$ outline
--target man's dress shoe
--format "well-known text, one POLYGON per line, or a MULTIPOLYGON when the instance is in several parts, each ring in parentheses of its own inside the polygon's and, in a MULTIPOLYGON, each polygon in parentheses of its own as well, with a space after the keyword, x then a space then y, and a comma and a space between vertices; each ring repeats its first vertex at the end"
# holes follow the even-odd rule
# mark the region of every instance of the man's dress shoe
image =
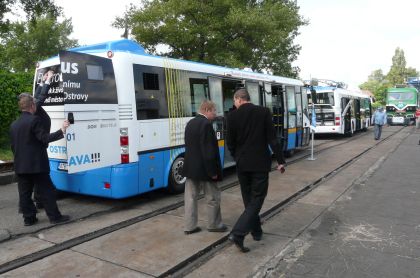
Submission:
POLYGON ((234 242, 234 244, 241 252, 246 253, 250 251, 250 249, 244 246, 243 243, 243 239, 240 239, 233 234, 230 234, 228 238, 233 244, 234 242))
POLYGON ((200 227, 196 227, 195 229, 189 231, 185 231, 183 232, 187 235, 199 232, 201 231, 201 228, 200 227))

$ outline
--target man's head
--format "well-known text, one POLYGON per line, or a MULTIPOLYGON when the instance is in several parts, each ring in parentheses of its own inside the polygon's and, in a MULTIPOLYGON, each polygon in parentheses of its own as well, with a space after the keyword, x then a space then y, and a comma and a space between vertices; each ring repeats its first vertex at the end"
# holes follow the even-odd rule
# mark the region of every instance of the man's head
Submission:
POLYGON ((23 113, 23 111, 32 113, 33 115, 36 111, 36 107, 35 100, 29 93, 21 93, 18 97, 19 101, 18 102, 19 108, 23 113))
POLYGON ((215 103, 209 100, 204 100, 201 104, 199 110, 200 113, 204 115, 210 120, 214 120, 216 116, 216 108, 215 103))
POLYGON ((250 102, 250 96, 247 90, 242 88, 243 89, 238 89, 234 94, 233 100, 236 108, 239 108, 242 104, 250 102))
POLYGON ((383 112, 384 108, 381 106, 379 106, 378 109, 379 112, 383 112))

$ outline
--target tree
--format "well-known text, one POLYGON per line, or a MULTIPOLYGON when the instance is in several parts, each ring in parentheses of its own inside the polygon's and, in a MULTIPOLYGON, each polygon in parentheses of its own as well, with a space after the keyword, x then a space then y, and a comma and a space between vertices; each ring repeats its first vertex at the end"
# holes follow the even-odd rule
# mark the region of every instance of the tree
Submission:
POLYGON ((407 79, 407 77, 416 77, 420 74, 413 68, 407 68, 406 65, 406 61, 405 57, 404 52, 401 48, 396 48, 394 56, 392 58, 392 65, 386 77, 392 86, 394 86, 398 84, 404 84, 407 79))
POLYGON ((389 86, 389 82, 386 79, 381 69, 379 69, 374 71, 369 75, 368 80, 359 86, 361 89, 370 91, 374 95, 376 104, 377 103, 383 105, 385 104, 385 95, 386 91, 389 86))
POLYGON ((371 91, 374 95, 377 103, 384 105, 386 101, 385 97, 387 89, 395 86, 401 84, 405 83, 408 77, 418 77, 419 73, 416 69, 411 67, 407 68, 406 66, 406 62, 403 49, 396 48, 394 56, 392 58, 392 65, 389 71, 385 77, 381 69, 375 70, 369 75, 368 80, 359 86, 362 89, 371 91))
POLYGON ((2 46, 4 55, 0 59, 0 64, 2 68, 7 70, 22 71, 34 68, 36 62, 57 54, 60 50, 72 47, 77 46, 77 40, 73 40, 68 38, 73 29, 70 19, 64 19, 63 22, 57 22, 57 19, 50 16, 39 16, 30 21, 11 23, 9 27, 9 31, 4 37, 2 46))
POLYGON ((291 64, 297 57, 301 46, 293 44, 293 40, 298 34, 298 28, 308 23, 297 13, 299 9, 294 1, 288 0, 161 0, 143 0, 141 8, 131 7, 125 14, 114 21, 113 26, 123 29, 128 25, 134 38, 138 41, 151 53, 166 56, 237 68, 248 67, 255 71, 268 71, 278 74, 289 76, 296 76, 298 70, 292 68, 291 64), (158 45, 164 45, 168 46, 167 50, 158 52, 158 45))
POLYGON ((20 5, 22 9, 26 14, 28 20, 33 20, 37 16, 44 14, 48 14, 55 18, 62 14, 62 8, 55 5, 53 0, 2 0, 0 3, 0 34, 8 31, 11 21, 4 19, 5 14, 13 11, 20 5))

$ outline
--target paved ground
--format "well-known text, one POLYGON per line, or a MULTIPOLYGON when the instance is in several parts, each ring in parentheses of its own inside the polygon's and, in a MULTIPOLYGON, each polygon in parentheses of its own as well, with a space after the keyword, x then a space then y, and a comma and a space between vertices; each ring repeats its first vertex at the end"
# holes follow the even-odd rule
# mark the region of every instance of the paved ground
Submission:
POLYGON ((290 244, 288 249, 284 251, 271 261, 270 270, 267 266, 259 272, 259 276, 274 277, 402 277, 420 277, 420 145, 418 145, 420 135, 418 131, 408 137, 388 156, 381 157, 373 168, 379 167, 370 178, 355 183, 351 189, 331 206, 310 226, 297 238, 290 244))
MULTIPOLYGON (((327 179, 318 187, 289 206, 278 215, 265 222, 263 228, 265 232, 263 240, 257 243, 248 237, 245 243, 252 251, 244 255, 231 245, 223 249, 201 266, 186 274, 190 277, 420 277, 420 193, 419 184, 420 146, 417 145, 420 134, 411 134, 414 129, 408 128, 376 147, 372 136, 366 136, 333 152, 327 151, 317 156, 317 161, 304 161, 288 166, 287 175, 270 174, 270 188, 263 212, 288 196, 293 192, 334 169, 349 157, 362 151, 367 146, 374 146, 371 150, 336 175, 327 179)), ((199 252, 225 235, 205 232, 186 236, 182 233, 183 209, 180 208, 83 244, 4 274, 0 277, 26 277, 31 274, 40 277, 157 277, 176 264, 199 252)), ((63 225, 36 235, 8 241, 0 245, 0 264, 21 256, 115 222, 128 215, 137 215, 150 208, 146 206, 115 212, 96 218, 63 225)), ((222 212, 225 223, 231 227, 242 210, 239 189, 233 188, 224 192, 222 196, 222 212)), ((206 226, 204 203, 200 201, 200 226, 206 226)), ((384 137, 388 136, 394 127, 384 129, 384 137)))

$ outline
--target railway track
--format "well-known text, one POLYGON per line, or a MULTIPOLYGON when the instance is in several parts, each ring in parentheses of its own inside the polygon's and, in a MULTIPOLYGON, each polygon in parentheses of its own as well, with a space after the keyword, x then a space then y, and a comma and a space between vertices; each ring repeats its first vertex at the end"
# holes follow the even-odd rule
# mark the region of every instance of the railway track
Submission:
MULTIPOLYGON (((183 201, 179 201, 169 205, 138 216, 71 239, 47 248, 37 252, 32 253, 0 265, 0 274, 4 273, 50 256, 105 235, 165 213, 183 206, 183 201)), ((386 138, 372 146, 365 149, 360 153, 350 158, 325 175, 307 185, 270 209, 261 214, 261 218, 263 222, 279 213, 288 205, 298 198, 306 194, 315 188, 330 176, 338 173, 365 153, 386 141, 403 129, 403 127, 394 132, 386 138)), ((230 244, 226 235, 217 241, 173 267, 159 276, 161 277, 175 277, 182 276, 188 273, 197 266, 203 263, 215 254, 230 244)), ((319 144, 314 154, 318 154, 358 139, 364 136, 370 136, 372 133, 362 133, 355 136, 341 140, 327 142, 319 144)), ((288 161, 288 165, 296 163, 309 157, 310 153, 306 154, 302 153, 288 161)), ((235 181, 221 186, 221 190, 223 191, 238 185, 238 181, 235 181)), ((32 234, 38 233, 38 230, 32 234)))
POLYGON ((13 162, 3 162, 5 163, 0 163, 0 173, 7 173, 13 171, 13 162))

